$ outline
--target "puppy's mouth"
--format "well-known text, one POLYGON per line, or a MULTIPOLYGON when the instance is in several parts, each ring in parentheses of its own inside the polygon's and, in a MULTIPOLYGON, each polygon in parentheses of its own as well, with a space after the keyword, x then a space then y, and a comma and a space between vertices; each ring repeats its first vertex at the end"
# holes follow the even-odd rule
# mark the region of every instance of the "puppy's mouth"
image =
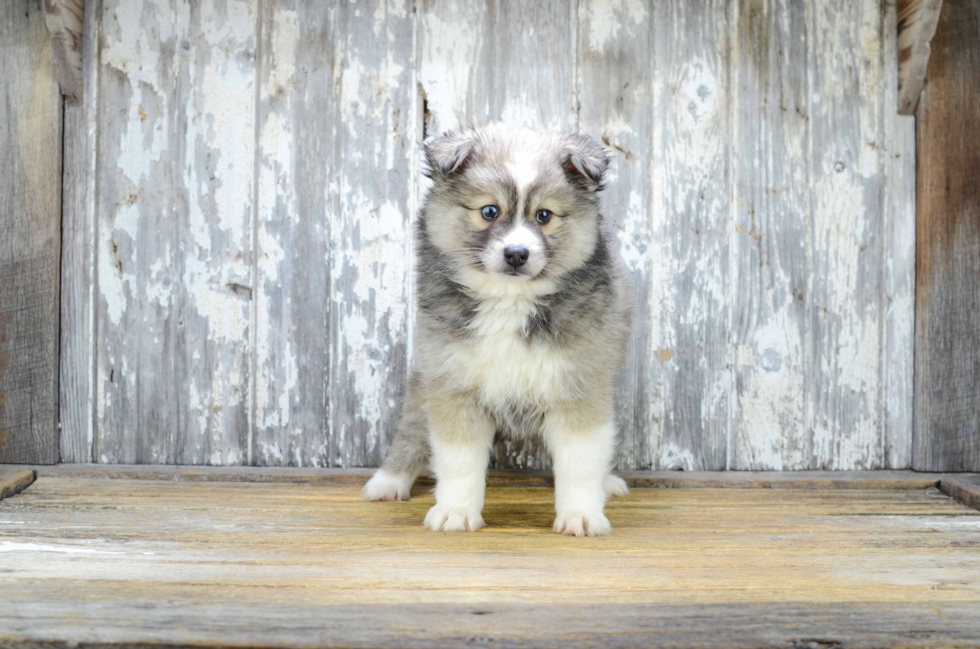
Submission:
POLYGON ((533 280, 544 271, 543 270, 537 273, 533 273, 525 267, 514 268, 512 267, 506 267, 508 268, 498 270, 496 274, 519 280, 533 280))

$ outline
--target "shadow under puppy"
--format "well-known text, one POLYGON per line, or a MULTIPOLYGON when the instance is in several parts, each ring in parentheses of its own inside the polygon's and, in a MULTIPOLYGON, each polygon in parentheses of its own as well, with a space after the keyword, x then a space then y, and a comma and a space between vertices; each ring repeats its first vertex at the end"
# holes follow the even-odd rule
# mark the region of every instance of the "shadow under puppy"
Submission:
POLYGON ((363 488, 367 500, 407 500, 414 481, 429 461, 436 478, 435 503, 425 518, 424 526, 435 531, 474 531, 482 527, 486 472, 495 431, 514 436, 541 435, 552 457, 555 481, 555 532, 579 536, 609 534, 612 529, 603 511, 607 496, 627 493, 625 482, 610 474, 616 443, 613 412, 614 379, 625 358, 631 323, 631 291, 617 254, 609 245, 597 198, 609 160, 605 149, 584 135, 534 132, 495 125, 445 134, 423 146, 432 184, 417 222, 417 315, 415 353, 406 408, 383 466, 363 488))

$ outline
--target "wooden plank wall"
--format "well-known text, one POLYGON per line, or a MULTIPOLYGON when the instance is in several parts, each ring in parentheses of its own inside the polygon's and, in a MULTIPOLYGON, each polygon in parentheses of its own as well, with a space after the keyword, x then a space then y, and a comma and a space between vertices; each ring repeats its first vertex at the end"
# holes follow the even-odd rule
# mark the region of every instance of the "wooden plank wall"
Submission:
MULTIPOLYGON (((86 72, 86 118, 69 122, 68 139, 88 152, 72 163, 87 194, 72 211, 76 250, 77 296, 64 304, 63 321, 75 322, 65 367, 90 368, 91 383, 65 392, 63 453, 68 461, 339 466, 376 466, 394 427, 412 347, 411 222, 425 188, 419 181, 417 145, 423 138, 455 126, 501 119, 516 125, 584 131, 605 142, 615 155, 605 206, 613 236, 633 276, 639 313, 618 399, 623 444, 619 466, 629 469, 860 469, 909 467, 911 459, 914 215, 914 124, 896 116, 895 6, 878 0, 550 0, 531 4, 474 0, 380 0, 312 3, 299 0, 209 0, 189 5, 177 0, 92 0, 85 40, 95 62, 86 72)), ((540 467, 548 460, 537 444, 502 443, 497 448, 497 466, 540 467)))
POLYGON ((914 468, 926 470, 980 471, 980 306, 980 111, 977 95, 980 76, 980 0, 943 3, 928 68, 926 82, 917 108, 917 143, 920 154, 917 173, 918 203, 918 250, 915 375, 916 386, 914 468))
POLYGON ((0 4, 0 139, 0 462, 27 463, 53 463, 59 460, 58 423, 59 282, 63 104, 56 77, 49 33, 40 4, 34 0, 8 0, 0 4))

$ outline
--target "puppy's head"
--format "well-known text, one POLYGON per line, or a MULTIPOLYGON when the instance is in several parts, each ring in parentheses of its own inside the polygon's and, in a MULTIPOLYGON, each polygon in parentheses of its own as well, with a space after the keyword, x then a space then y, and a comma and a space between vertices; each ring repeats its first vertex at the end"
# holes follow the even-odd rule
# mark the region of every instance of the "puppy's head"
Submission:
POLYGON ((598 195, 609 160, 605 149, 584 135, 543 133, 495 125, 444 134, 424 145, 428 176, 434 181, 427 200, 425 229, 430 242, 461 272, 478 272, 503 282, 525 282, 556 276, 585 264, 595 248, 599 229, 598 195))

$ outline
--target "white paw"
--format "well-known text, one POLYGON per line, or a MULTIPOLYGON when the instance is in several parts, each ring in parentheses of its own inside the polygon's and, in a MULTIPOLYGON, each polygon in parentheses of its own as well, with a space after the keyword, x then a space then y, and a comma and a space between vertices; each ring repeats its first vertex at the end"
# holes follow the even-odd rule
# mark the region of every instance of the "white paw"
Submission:
POLYGON ((410 491, 413 481, 408 474, 391 474, 380 468, 362 489, 362 497, 369 501, 406 501, 410 499, 410 491))
POLYGON ((625 496, 629 494, 629 490, 626 482, 621 478, 613 474, 609 474, 604 478, 603 485, 603 489, 607 497, 620 496, 625 496))
POLYGON ((425 527, 433 531, 458 532, 465 531, 474 532, 486 525, 479 510, 445 506, 437 503, 428 512, 424 520, 425 527))
POLYGON ((591 513, 571 512, 558 513, 553 526, 553 532, 566 535, 579 536, 598 536, 611 534, 612 529, 610 523, 604 514, 600 511, 590 512, 591 513))

